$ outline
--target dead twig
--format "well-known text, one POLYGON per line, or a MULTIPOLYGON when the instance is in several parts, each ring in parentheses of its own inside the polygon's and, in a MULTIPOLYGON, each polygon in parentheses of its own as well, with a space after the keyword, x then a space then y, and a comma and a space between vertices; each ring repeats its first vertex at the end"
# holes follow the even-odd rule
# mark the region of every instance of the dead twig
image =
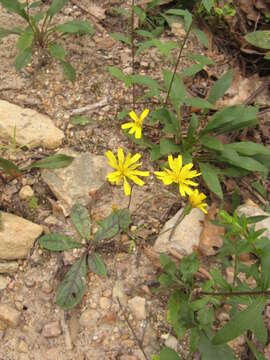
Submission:
POLYGON ((75 109, 71 111, 71 115, 78 115, 84 113, 88 111, 92 111, 98 108, 100 108, 106 106, 108 104, 108 100, 109 99, 105 98, 100 101, 96 103, 92 104, 86 106, 81 108, 75 109))

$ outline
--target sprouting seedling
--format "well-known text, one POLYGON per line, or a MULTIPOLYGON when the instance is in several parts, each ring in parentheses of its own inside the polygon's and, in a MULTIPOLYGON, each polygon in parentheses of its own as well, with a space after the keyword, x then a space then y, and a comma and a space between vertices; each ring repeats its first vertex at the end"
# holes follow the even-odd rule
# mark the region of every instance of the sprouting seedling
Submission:
POLYGON ((20 70, 29 64, 35 49, 41 49, 43 55, 47 54, 60 62, 65 75, 70 81, 74 82, 76 78, 76 74, 74 69, 70 63, 66 58, 66 51, 59 41, 67 36, 77 34, 86 34, 91 36, 94 34, 94 30, 90 22, 87 21, 73 20, 63 24, 52 23, 54 17, 64 6, 69 0, 52 0, 51 4, 46 12, 41 10, 35 13, 32 12, 43 5, 41 1, 35 1, 30 4, 28 0, 22 4, 17 0, 0 0, 0 4, 9 11, 18 15, 28 24, 24 29, 19 27, 15 27, 11 29, 0 28, 0 38, 8 36, 12 34, 19 36, 17 46, 19 51, 15 61, 16 70, 20 70))
POLYGON ((74 307, 80 302, 86 291, 86 284, 87 268, 100 276, 107 276, 107 271, 105 265, 97 251, 98 245, 102 240, 107 240, 112 238, 122 231, 127 231, 131 221, 128 209, 116 209, 106 218, 98 223, 99 225, 97 232, 94 234, 91 233, 91 221, 87 209, 83 206, 79 204, 75 204, 72 209, 71 214, 71 220, 78 233, 82 239, 82 242, 78 242, 67 236, 58 233, 45 235, 40 238, 39 243, 45 249, 56 252, 77 249, 83 249, 81 256, 72 266, 65 276, 57 291, 56 302, 61 308, 68 310, 74 307))

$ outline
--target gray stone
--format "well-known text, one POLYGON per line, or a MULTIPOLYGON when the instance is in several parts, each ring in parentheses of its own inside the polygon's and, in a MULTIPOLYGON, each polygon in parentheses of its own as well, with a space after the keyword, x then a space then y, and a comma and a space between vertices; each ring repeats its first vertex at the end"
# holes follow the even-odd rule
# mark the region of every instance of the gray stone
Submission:
POLYGON ((131 310, 131 311, 137 320, 144 320, 146 317, 146 307, 145 309, 146 302, 145 298, 144 298, 137 296, 128 301, 128 304, 131 310))
POLYGON ((15 126, 16 128, 16 140, 17 144, 31 148, 42 146, 49 149, 53 149, 60 146, 64 137, 64 133, 56 127, 54 125, 52 121, 48 116, 41 114, 34 110, 30 109, 26 109, 10 103, 6 101, 0 100, 0 111, 1 115, 0 130, 0 138, 13 140, 15 126))
POLYGON ((18 326, 20 318, 20 312, 15 309, 12 307, 6 304, 0 304, 0 321, 4 323, 8 326, 12 328, 16 328, 18 326))
POLYGON ((0 275, 0 291, 4 290, 8 285, 9 284, 9 280, 5 277, 0 275))
POLYGON ((9 261, 7 262, 0 262, 0 273, 6 273, 8 274, 16 272, 18 269, 18 263, 15 261, 9 261))
POLYGON ((70 208, 77 202, 87 206, 91 199, 89 193, 94 193, 102 187, 106 181, 106 176, 112 169, 107 164, 107 160, 104 156, 100 156, 89 153, 80 153, 69 150, 65 150, 60 152, 74 157, 75 158, 71 165, 65 168, 53 170, 42 170, 42 176, 43 178, 57 198, 66 206, 70 208))
POLYGON ((24 258, 28 256, 29 251, 32 247, 36 239, 42 234, 43 230, 42 226, 33 223, 20 217, 8 213, 2 212, 2 227, 0 231, 0 260, 11 260, 15 259, 24 258))
POLYGON ((269 213, 264 212, 261 208, 258 207, 258 205, 249 200, 244 204, 238 207, 237 210, 238 215, 243 215, 244 213, 247 217, 256 216, 267 216, 267 218, 257 223, 255 227, 257 231, 263 228, 267 229, 266 230, 262 235, 270 238, 270 217, 269 213))
POLYGON ((202 222, 205 216, 201 210, 196 208, 192 209, 191 213, 184 218, 177 226, 171 240, 169 241, 170 234, 173 227, 176 223, 183 210, 183 208, 177 212, 174 217, 169 220, 164 226, 153 247, 156 252, 161 253, 170 253, 170 250, 175 251, 182 255, 186 255, 190 254, 199 246, 200 240, 200 236, 202 229, 202 222))

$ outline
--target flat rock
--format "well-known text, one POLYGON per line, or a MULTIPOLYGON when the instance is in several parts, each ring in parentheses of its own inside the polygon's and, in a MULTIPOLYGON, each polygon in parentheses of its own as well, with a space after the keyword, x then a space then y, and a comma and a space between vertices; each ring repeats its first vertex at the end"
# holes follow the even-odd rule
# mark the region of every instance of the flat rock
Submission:
POLYGON ((103 156, 96 155, 89 153, 79 153, 67 149, 60 152, 60 153, 72 156, 75 158, 70 166, 61 169, 51 170, 44 169, 42 172, 42 176, 44 180, 58 199, 69 209, 73 205, 78 202, 86 206, 91 200, 89 193, 92 194, 99 190, 106 181, 106 176, 112 169, 107 164, 107 159, 103 156))
POLYGON ((29 251, 32 247, 36 239, 42 234, 43 230, 42 226, 33 223, 29 221, 15 215, 3 212, 2 213, 2 227, 0 231, 0 260, 12 260, 27 257, 29 251))
POLYGON ((10 327, 15 328, 18 326, 20 318, 20 312, 15 309, 12 307, 6 304, 0 304, 0 321, 6 324, 6 325, 10 327))
POLYGON ((182 255, 187 255, 192 253, 194 249, 198 248, 200 241, 200 236, 202 229, 202 222, 205 216, 201 210, 196 208, 192 209, 191 213, 185 217, 183 221, 176 227, 174 234, 171 240, 169 241, 170 234, 172 230, 170 229, 174 226, 183 210, 182 209, 177 212, 174 217, 169 220, 164 226, 154 245, 153 249, 159 253, 170 253, 170 250, 175 251, 182 255))
POLYGON ((56 127, 54 125, 52 120, 48 116, 41 114, 34 110, 30 109, 26 109, 6 101, 0 100, 0 111, 1 115, 0 128, 0 137, 6 139, 13 139, 15 126, 16 128, 16 143, 22 146, 26 146, 31 149, 41 146, 50 149, 54 149, 60 146, 64 137, 64 133, 56 127))
POLYGON ((269 213, 264 212, 259 206, 249 199, 246 203, 238 207, 237 210, 238 215, 240 215, 244 214, 248 217, 255 216, 267 216, 267 218, 261 221, 256 223, 256 227, 255 225, 256 230, 265 229, 267 230, 263 233, 263 236, 270 237, 270 217, 269 213))
POLYGON ((5 277, 1 275, 0 276, 0 291, 4 290, 8 285, 9 283, 9 279, 8 279, 5 277))
POLYGON ((43 327, 42 334, 45 338, 52 338, 57 337, 61 335, 62 331, 60 327, 60 325, 58 321, 53 321, 55 322, 48 323, 43 327))
POLYGON ((4 273, 8 274, 16 272, 18 269, 18 263, 15 261, 9 261, 7 262, 0 262, 0 273, 4 273))
POLYGON ((146 310, 145 305, 146 307, 146 302, 145 298, 144 298, 137 296, 128 301, 128 304, 132 312, 136 319, 140 320, 144 320, 146 317, 146 310))

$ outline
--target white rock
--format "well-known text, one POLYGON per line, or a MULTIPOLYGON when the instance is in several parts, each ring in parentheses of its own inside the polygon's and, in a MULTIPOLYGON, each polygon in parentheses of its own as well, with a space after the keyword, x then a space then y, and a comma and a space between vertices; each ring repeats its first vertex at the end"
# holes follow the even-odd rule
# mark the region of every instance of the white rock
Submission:
POLYGON ((89 153, 80 153, 69 150, 65 150, 60 152, 60 153, 72 156, 75 158, 70 166, 61 169, 51 170, 46 169, 42 171, 42 176, 44 180, 58 199, 70 209, 74 203, 79 202, 84 205, 87 205, 91 199, 89 193, 94 193, 102 187, 106 181, 106 176, 112 169, 107 164, 107 160, 104 156, 100 156, 89 153))
POLYGON ((0 100, 0 111, 1 115, 0 128, 0 137, 4 139, 8 139, 12 140, 14 135, 14 130, 16 127, 16 140, 17 144, 31 148, 42 146, 49 149, 53 149, 60 146, 64 137, 64 133, 56 127, 54 125, 52 121, 48 116, 41 114, 34 110, 30 109, 26 109, 10 103, 6 101, 0 100))
POLYGON ((165 342, 166 347, 168 347, 176 351, 177 353, 178 341, 174 336, 170 335, 169 335, 168 339, 165 342))
POLYGON ((0 321, 1 321, 10 327, 15 328, 18 326, 20 318, 20 312, 17 311, 17 310, 10 306, 6 304, 0 304, 0 321))
POLYGON ((35 241, 41 234, 43 230, 42 226, 33 223, 20 217, 8 213, 2 212, 2 227, 0 231, 0 260, 10 260, 22 258, 26 258, 35 241))
POLYGON ((34 190, 33 192, 32 188, 28 185, 22 187, 19 193, 19 196, 21 200, 29 200, 34 194, 34 190))
POLYGON ((145 298, 144 298, 137 296, 128 301, 128 304, 132 312, 138 321, 139 320, 144 320, 146 317, 146 307, 145 309, 146 302, 145 298))
POLYGON ((202 229, 202 222, 204 219, 204 215, 202 211, 196 208, 192 209, 191 213, 185 217, 183 221, 176 227, 174 234, 171 240, 169 241, 170 234, 174 225, 179 217, 183 210, 183 208, 177 212, 174 217, 169 220, 164 226, 160 234, 155 243, 153 248, 156 252, 161 253, 163 252, 168 253, 172 250, 176 251, 182 255, 186 255, 190 254, 199 246, 200 240, 200 236, 202 229))

